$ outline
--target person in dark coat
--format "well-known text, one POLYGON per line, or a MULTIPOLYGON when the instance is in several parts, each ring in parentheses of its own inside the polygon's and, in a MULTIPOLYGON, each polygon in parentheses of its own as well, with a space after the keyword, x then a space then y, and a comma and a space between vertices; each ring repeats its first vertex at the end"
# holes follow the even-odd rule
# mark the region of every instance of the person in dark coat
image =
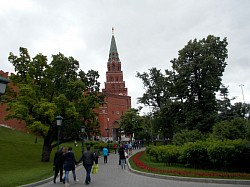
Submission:
POLYGON ((83 153, 81 157, 77 162, 78 163, 82 161, 83 161, 83 165, 86 171, 86 175, 85 182, 86 185, 90 184, 91 180, 91 176, 90 176, 93 164, 94 164, 95 160, 94 152, 93 154, 90 150, 90 147, 87 147, 87 150, 83 153))
POLYGON ((99 150, 97 149, 95 149, 94 153, 94 157, 95 159, 94 160, 95 164, 98 164, 99 154, 99 150))
POLYGON ((59 171, 60 173, 60 182, 62 182, 63 178, 62 180, 63 172, 63 147, 60 148, 60 149, 55 152, 54 161, 53 163, 54 167, 54 178, 53 182, 56 183, 56 179, 58 175, 59 171))
POLYGON ((120 161, 121 167, 121 169, 125 169, 126 158, 125 155, 125 148, 121 145, 118 151, 120 161))
POLYGON ((63 156, 64 163, 63 164, 65 172, 64 183, 65 181, 65 186, 68 186, 69 184, 69 180, 68 176, 70 171, 72 171, 74 180, 76 184, 79 181, 76 179, 75 166, 77 163, 73 152, 72 151, 72 147, 69 147, 68 150, 63 156))

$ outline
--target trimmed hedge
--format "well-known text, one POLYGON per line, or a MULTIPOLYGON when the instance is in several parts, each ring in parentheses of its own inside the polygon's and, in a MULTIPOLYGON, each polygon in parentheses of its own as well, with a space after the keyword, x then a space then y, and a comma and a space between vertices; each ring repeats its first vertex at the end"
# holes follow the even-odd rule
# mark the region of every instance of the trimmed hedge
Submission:
POLYGON ((250 149, 249 142, 245 140, 240 139, 234 140, 214 140, 208 139, 204 141, 189 142, 181 146, 170 145, 164 146, 151 146, 147 147, 146 152, 150 159, 153 159, 158 162, 163 162, 169 165, 180 163, 185 165, 189 167, 207 169, 214 168, 212 169, 228 170, 235 169, 239 170, 250 171, 250 163, 249 159, 250 153, 250 149))

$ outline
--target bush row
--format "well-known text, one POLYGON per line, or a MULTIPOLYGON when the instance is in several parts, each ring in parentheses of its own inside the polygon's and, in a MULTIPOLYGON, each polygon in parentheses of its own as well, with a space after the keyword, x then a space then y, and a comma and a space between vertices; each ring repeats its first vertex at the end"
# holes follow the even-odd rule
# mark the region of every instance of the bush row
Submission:
POLYGON ((250 154, 250 150, 249 143, 245 140, 240 139, 234 140, 214 140, 208 139, 204 141, 189 142, 181 146, 174 145, 160 146, 147 146, 146 152, 150 159, 155 159, 156 161, 163 162, 169 165, 180 163, 192 168, 220 169, 228 171, 232 169, 250 171, 250 160, 249 162, 250 154))
POLYGON ((102 151, 103 148, 106 147, 108 148, 108 144, 109 146, 110 151, 113 150, 114 144, 115 143, 109 143, 109 144, 105 142, 99 141, 86 141, 85 144, 86 146, 90 146, 92 150, 93 149, 99 149, 97 150, 102 151))

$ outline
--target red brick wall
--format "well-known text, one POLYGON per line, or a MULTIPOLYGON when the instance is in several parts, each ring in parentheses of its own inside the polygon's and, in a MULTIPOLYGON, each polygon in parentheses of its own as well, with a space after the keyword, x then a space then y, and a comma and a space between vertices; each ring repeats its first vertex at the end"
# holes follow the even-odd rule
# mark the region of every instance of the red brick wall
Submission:
MULTIPOLYGON (((1 103, 0 106, 0 125, 3 125, 23 131, 27 131, 26 126, 25 128, 25 124, 24 122, 20 122, 14 119, 6 120, 5 121, 5 116, 9 113, 6 111, 7 105, 5 103, 1 103)), ((9 74, 8 72, 4 72, 0 70, 0 75, 3 76, 3 77, 8 79, 8 74, 9 74)), ((7 86, 14 86, 10 83, 9 82, 7 86)))
POLYGON ((105 99, 105 106, 101 107, 99 111, 99 115, 98 117, 100 125, 101 135, 103 137, 107 137, 107 134, 105 130, 107 128, 111 129, 110 130, 109 136, 112 137, 112 128, 115 124, 126 111, 131 108, 131 98, 130 96, 112 95, 107 95, 105 99))

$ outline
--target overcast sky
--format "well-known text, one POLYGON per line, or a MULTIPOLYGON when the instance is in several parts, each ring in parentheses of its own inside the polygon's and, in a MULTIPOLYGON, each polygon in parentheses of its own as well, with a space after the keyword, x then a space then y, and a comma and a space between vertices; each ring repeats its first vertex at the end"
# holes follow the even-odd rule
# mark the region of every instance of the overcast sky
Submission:
POLYGON ((170 60, 178 57, 178 51, 184 47, 189 40, 206 38, 210 34, 223 38, 227 36, 228 44, 228 53, 227 66, 223 78, 224 85, 229 87, 230 97, 236 96, 238 98, 233 102, 243 102, 243 95, 246 103, 250 103, 250 0, 244 0, 123 0, 39 0, 0 0, 1 4, 0 9, 0 69, 9 72, 14 72, 13 66, 7 61, 9 52, 13 52, 15 56, 19 54, 19 47, 24 47, 28 49, 32 58, 40 52, 49 58, 60 52, 66 56, 71 56, 80 62, 80 68, 86 72, 91 69, 99 71, 102 90, 106 76, 108 55, 110 47, 112 32, 114 26, 115 37, 124 77, 132 103, 132 108, 137 108, 137 98, 142 96, 144 92, 141 79, 135 77, 136 72, 146 72, 153 67, 163 70, 171 68, 170 60), (242 94, 240 84, 244 85, 242 94))

